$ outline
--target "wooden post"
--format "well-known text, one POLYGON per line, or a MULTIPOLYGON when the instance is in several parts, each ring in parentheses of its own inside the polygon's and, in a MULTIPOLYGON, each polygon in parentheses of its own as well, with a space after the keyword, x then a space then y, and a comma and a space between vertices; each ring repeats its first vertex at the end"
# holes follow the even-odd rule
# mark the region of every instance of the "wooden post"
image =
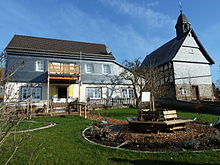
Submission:
POLYGON ((88 106, 84 105, 84 114, 85 120, 87 117, 87 113, 86 115, 87 111, 86 113, 87 107, 88 106))
POLYGON ((33 108, 32 102, 30 100, 30 112, 29 116, 30 114, 29 119, 31 119, 32 118, 32 114, 33 108))
POLYGON ((141 122, 143 119, 143 110, 141 110, 141 122))
POLYGON ((79 111, 81 117, 81 104, 79 102, 79 111))
POLYGON ((151 97, 149 104, 150 102, 150 111, 152 111, 152 99, 151 97))
POLYGON ((47 85, 47 114, 49 112, 49 108, 50 100, 49 102, 50 96, 49 98, 50 91, 49 87, 50 89, 50 81, 49 76, 48 74, 47 85))
POLYGON ((29 120, 29 116, 30 106, 30 99, 28 97, 27 104, 26 112, 26 116, 29 120))
POLYGON ((155 102, 153 94, 152 96, 152 103, 153 111, 155 111, 155 102))

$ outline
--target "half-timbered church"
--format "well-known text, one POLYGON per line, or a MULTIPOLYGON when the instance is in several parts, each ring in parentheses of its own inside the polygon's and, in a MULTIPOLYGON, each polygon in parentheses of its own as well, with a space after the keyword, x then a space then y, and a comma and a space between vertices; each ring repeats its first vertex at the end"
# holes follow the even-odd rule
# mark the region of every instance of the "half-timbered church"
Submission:
POLYGON ((171 69, 173 74, 170 76, 164 76, 160 82, 169 86, 169 90, 167 96, 168 98, 172 98, 180 100, 197 100, 214 99, 212 84, 211 73, 211 66, 214 62, 198 38, 195 32, 191 27, 191 24, 185 15, 181 12, 179 16, 175 27, 176 29, 176 37, 166 43, 148 55, 147 55, 142 64, 142 66, 146 66, 151 65, 158 67, 162 70, 171 69))

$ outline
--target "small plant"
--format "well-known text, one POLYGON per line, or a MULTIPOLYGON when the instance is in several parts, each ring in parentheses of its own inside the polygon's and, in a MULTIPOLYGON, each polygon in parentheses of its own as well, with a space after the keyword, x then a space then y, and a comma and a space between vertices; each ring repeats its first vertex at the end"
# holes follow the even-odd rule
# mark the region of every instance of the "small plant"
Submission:
POLYGON ((220 136, 218 135, 216 135, 211 137, 210 136, 209 141, 211 144, 220 145, 220 136))
POLYGON ((200 145, 200 141, 199 141, 196 139, 189 137, 191 138, 187 138, 183 139, 182 144, 182 146, 186 149, 198 149, 200 145))
POLYGON ((114 141, 115 137, 110 133, 112 131, 109 129, 109 125, 104 124, 100 123, 95 123, 90 130, 91 135, 96 139, 99 139, 103 141, 107 140, 112 141, 114 141))

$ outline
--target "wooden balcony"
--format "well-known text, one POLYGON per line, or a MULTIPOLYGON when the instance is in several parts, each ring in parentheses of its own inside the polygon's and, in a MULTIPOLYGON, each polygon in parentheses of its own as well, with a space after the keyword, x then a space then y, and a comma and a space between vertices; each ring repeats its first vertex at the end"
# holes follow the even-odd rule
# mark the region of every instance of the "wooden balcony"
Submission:
POLYGON ((73 64, 59 63, 49 63, 48 66, 48 74, 66 75, 79 75, 80 73, 80 66, 78 65, 73 64))
POLYGON ((80 66, 79 65, 63 63, 57 63, 53 62, 55 63, 49 63, 48 66, 48 75, 49 79, 60 80, 79 80, 80 68, 80 66))

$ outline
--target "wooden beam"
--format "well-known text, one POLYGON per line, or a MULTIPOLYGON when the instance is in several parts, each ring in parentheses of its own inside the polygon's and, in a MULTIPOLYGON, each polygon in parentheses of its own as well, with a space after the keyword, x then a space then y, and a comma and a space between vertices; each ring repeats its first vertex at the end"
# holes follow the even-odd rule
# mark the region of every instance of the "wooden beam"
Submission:
POLYGON ((49 76, 48 75, 49 79, 62 80, 79 80, 79 77, 77 76, 72 77, 74 76, 49 76))

